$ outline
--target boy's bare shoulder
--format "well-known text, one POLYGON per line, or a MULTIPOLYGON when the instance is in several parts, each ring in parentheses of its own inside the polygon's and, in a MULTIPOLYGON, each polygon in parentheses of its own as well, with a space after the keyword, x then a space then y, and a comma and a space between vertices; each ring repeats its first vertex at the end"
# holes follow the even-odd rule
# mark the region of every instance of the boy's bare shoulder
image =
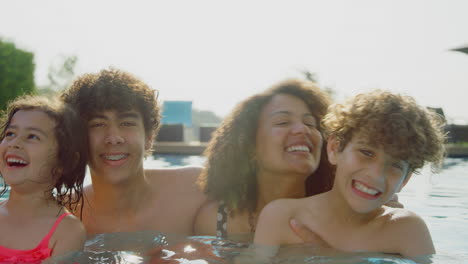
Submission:
POLYGON ((394 250, 393 251, 405 256, 413 256, 433 254, 435 251, 431 236, 428 228, 423 218, 415 213, 405 209, 399 208, 385 208, 386 220, 384 225, 383 236, 388 242, 394 246, 394 250))
POLYGON ((158 177, 159 178, 166 178, 170 177, 171 178, 176 177, 179 179, 180 177, 184 178, 191 177, 198 177, 198 176, 201 172, 203 168, 204 167, 198 166, 186 166, 182 167, 171 168, 151 169, 145 169, 145 175, 150 178, 158 177))
POLYGON ((424 220, 420 216, 413 212, 405 209, 399 208, 394 208, 386 207, 383 215, 385 218, 383 228, 386 234, 391 234, 391 237, 395 237, 395 240, 400 240, 400 238, 404 238, 405 240, 410 239, 409 237, 413 236, 413 238, 422 236, 426 236, 429 232, 426 224, 424 220), (404 236, 401 235, 404 234, 404 236))
POLYGON ((172 168, 154 169, 149 169, 145 170, 145 174, 148 180, 153 184, 175 183, 184 185, 185 184, 194 185, 197 179, 203 168, 199 166, 187 166, 185 167, 172 168))
POLYGON ((265 219, 269 219, 273 217, 277 218, 278 219, 286 218, 288 219, 293 216, 298 209, 302 208, 302 200, 304 199, 277 199, 267 204, 263 209, 261 213, 261 217, 265 219))
POLYGON ((383 211, 382 215, 385 219, 385 223, 388 224, 395 224, 399 225, 409 223, 416 223, 420 221, 423 221, 421 217, 415 213, 409 210, 402 208, 395 208, 391 207, 383 206, 383 211))
POLYGON ((197 179, 202 170, 202 167, 194 166, 190 166, 186 167, 161 169, 145 170, 146 178, 153 187, 157 191, 171 197, 177 196, 178 197, 190 197, 190 199, 203 201, 207 198, 197 183, 197 179))
MULTIPOLYGON (((267 204, 263 209, 260 214, 255 233, 254 242, 261 245, 273 245, 292 244, 301 243, 302 241, 289 227, 289 223, 292 218, 298 219, 299 214, 303 211, 305 198, 303 199, 281 199, 275 200, 267 204)), ((299 221, 303 220, 299 216, 299 221)))

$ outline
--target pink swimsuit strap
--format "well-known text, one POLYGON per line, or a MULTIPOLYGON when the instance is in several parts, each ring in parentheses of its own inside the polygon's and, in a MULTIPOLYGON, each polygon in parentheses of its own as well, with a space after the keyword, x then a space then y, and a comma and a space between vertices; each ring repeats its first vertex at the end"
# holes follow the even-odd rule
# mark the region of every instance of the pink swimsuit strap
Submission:
POLYGON ((54 232, 64 217, 65 217, 72 214, 69 212, 65 212, 58 217, 53 226, 50 230, 48 234, 43 238, 38 246, 38 247, 42 247, 47 248, 49 244, 49 241, 54 232))
POLYGON ((22 250, 7 248, 0 245, 0 263, 39 263, 43 260, 51 256, 53 250, 48 247, 50 239, 57 227, 63 219, 65 217, 72 213, 66 212, 59 216, 52 227, 47 234, 40 242, 35 248, 27 250, 22 250))

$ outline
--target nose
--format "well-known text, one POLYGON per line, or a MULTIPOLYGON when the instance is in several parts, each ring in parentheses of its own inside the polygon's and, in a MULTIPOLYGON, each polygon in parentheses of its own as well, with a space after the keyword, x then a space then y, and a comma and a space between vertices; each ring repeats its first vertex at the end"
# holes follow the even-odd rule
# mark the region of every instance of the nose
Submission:
POLYGON ((295 122, 293 125, 293 126, 292 130, 294 134, 308 134, 310 133, 310 129, 307 125, 302 122, 295 122))
POLYGON ((125 141, 120 132, 118 129, 119 128, 115 128, 111 127, 112 128, 109 128, 106 135, 105 142, 106 144, 115 145, 119 145, 124 143, 125 141))
POLYGON ((15 138, 11 140, 6 144, 8 144, 8 148, 18 149, 22 148, 22 143, 20 138, 18 137, 15 138))
POLYGON ((368 170, 369 177, 373 179, 377 182, 382 181, 382 182, 385 181, 386 175, 386 164, 385 166, 384 162, 379 161, 376 161, 371 164, 370 164, 368 170))

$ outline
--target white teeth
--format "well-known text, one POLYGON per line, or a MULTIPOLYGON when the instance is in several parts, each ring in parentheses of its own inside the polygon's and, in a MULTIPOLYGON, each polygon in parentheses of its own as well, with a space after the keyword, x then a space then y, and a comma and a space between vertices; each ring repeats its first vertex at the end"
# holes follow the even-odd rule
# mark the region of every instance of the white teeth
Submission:
POLYGON ((128 156, 127 154, 122 154, 118 155, 108 155, 104 156, 105 159, 115 161, 120 160, 128 156))
POLYGON ((286 149, 288 153, 289 152, 294 152, 298 151, 305 152, 310 152, 310 149, 305 145, 293 145, 295 146, 291 146, 286 149))
POLYGON ((360 191, 374 196, 375 195, 380 191, 374 190, 376 189, 371 189, 362 184, 358 182, 355 182, 354 186, 360 191))
POLYGON ((13 163, 26 164, 24 165, 28 164, 26 161, 14 158, 7 158, 7 162, 9 163, 13 163))

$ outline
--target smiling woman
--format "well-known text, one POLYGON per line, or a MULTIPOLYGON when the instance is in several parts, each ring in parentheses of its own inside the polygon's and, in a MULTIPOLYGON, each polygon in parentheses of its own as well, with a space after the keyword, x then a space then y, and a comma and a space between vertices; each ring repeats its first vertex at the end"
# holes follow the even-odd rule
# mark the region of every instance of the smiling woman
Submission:
POLYGON ((194 233, 201 235, 216 235, 223 238, 241 235, 240 240, 250 240, 255 229, 258 214, 267 203, 278 198, 299 198, 314 193, 318 193, 328 190, 332 179, 327 159, 322 154, 323 139, 321 135, 320 121, 325 113, 329 103, 328 95, 310 82, 297 80, 286 80, 263 92, 248 98, 239 104, 216 131, 205 153, 207 157, 206 166, 198 181, 211 200, 202 207, 197 217, 194 233), (309 179, 311 188, 306 192, 306 183, 309 179))

